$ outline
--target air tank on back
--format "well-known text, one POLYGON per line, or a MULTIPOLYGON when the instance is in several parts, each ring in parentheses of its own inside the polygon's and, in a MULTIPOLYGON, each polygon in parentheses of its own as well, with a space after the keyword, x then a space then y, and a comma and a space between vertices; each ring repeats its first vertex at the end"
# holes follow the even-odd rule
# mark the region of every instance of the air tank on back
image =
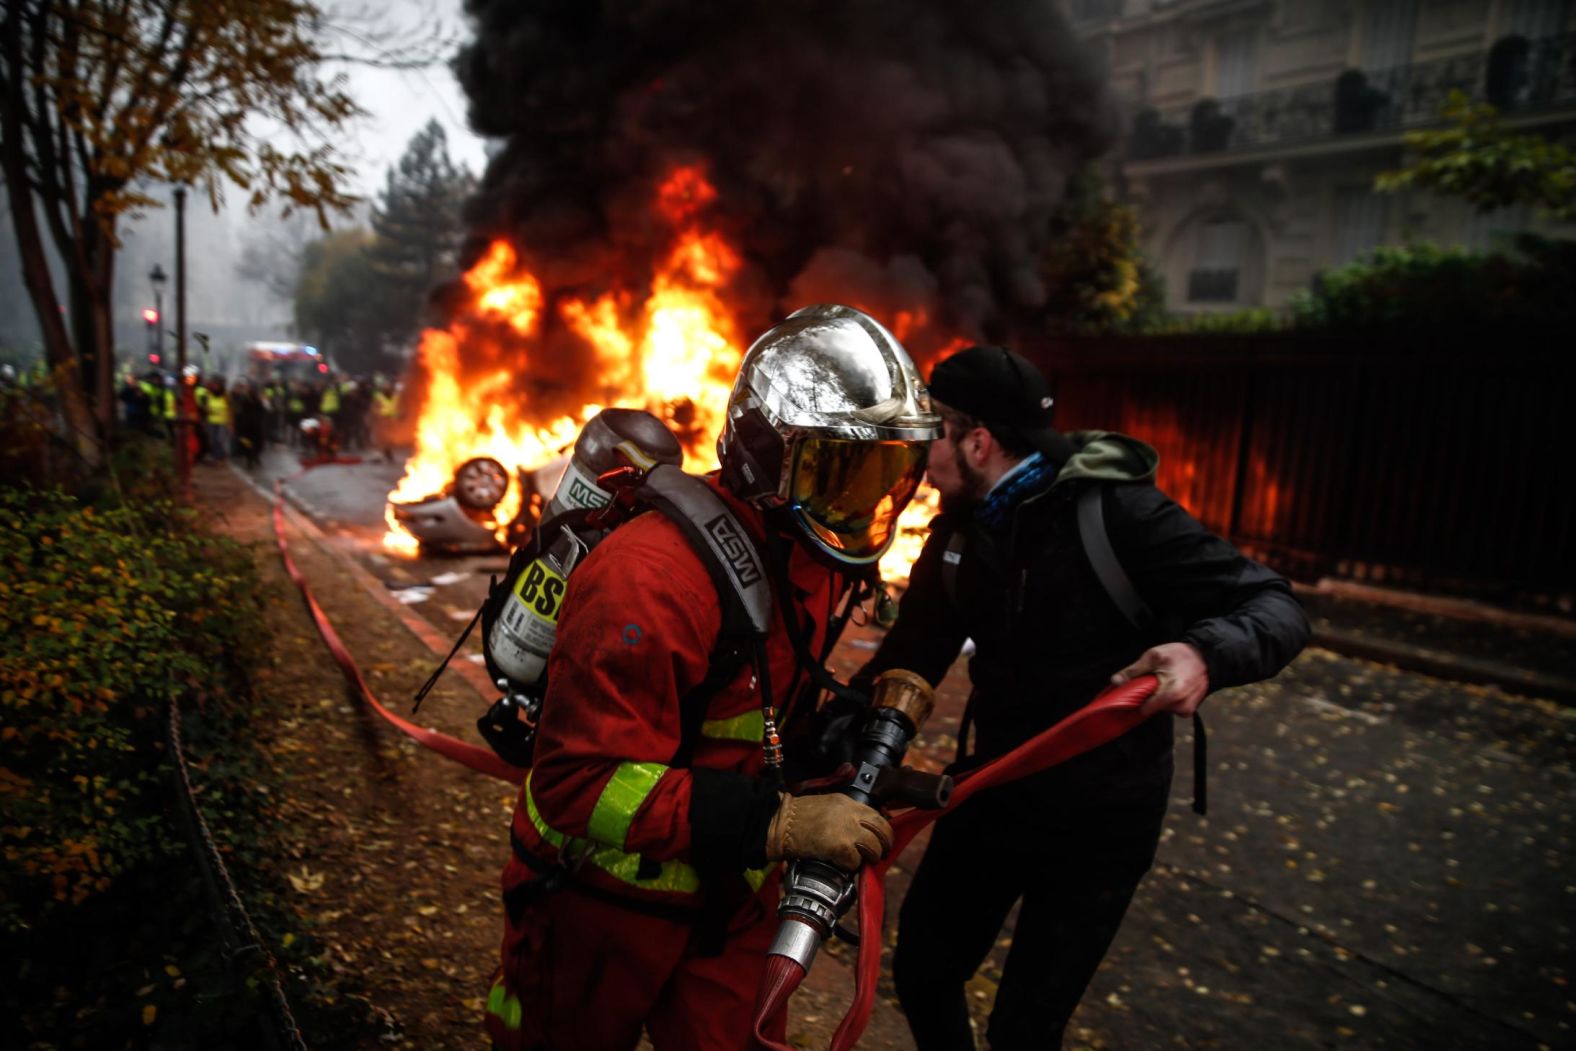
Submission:
POLYGON ((567 512, 602 507, 612 496, 596 484, 598 476, 624 465, 647 469, 659 463, 682 466, 683 452, 674 434, 656 417, 642 410, 611 408, 600 412, 584 425, 557 488, 542 513, 535 538, 515 552, 503 583, 502 602, 484 639, 494 676, 507 680, 506 693, 532 695, 538 704, 548 656, 556 636, 556 625, 568 576, 589 549, 588 543, 560 518, 567 512))

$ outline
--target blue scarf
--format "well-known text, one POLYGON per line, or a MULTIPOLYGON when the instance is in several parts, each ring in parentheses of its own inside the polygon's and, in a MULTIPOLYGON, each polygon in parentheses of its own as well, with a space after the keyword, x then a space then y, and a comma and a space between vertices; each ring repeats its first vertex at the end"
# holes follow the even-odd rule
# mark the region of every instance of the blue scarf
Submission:
POLYGON ((976 520, 987 529, 994 531, 1004 527, 1013 509, 1026 498, 1047 489, 1057 474, 1057 467, 1042 454, 1035 451, 1016 472, 997 485, 975 511, 976 520))

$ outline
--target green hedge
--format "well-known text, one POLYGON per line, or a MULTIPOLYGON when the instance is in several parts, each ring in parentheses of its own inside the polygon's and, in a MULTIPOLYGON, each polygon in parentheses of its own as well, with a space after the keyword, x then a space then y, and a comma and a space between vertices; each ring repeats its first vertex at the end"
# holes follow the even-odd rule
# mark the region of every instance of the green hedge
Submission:
POLYGON ((1510 326, 1534 328, 1569 325, 1576 317, 1576 301, 1570 293, 1576 286, 1576 243, 1522 235, 1511 252, 1478 253, 1429 245, 1382 247, 1360 261, 1318 273, 1310 289, 1295 294, 1288 304, 1288 324, 1297 330, 1420 327, 1444 328, 1510 326))
POLYGON ((1516 333, 1565 331, 1576 322, 1576 242, 1524 234, 1516 239, 1511 250, 1483 253, 1426 244, 1382 247, 1355 262, 1318 272, 1309 288, 1294 293, 1283 310, 1255 307, 1223 312, 1147 315, 1137 326, 1108 328, 1111 333, 1130 331, 1145 335, 1209 335, 1370 330, 1465 330, 1506 329, 1516 333))
POLYGON ((158 1048, 269 1046, 264 960, 254 952, 226 958, 218 919, 191 848, 167 750, 169 699, 182 701, 184 746, 203 812, 268 951, 279 960, 296 1017, 321 1051, 369 1045, 375 1026, 353 976, 336 973, 311 933, 312 921, 284 889, 277 862, 288 841, 276 802, 283 777, 260 746, 257 728, 280 716, 282 701, 253 691, 248 674, 270 658, 264 604, 287 598, 280 588, 266 589, 248 547, 204 531, 193 512, 173 504, 167 445, 131 438, 116 450, 114 470, 84 479, 77 495, 0 483, 0 753, 0 1016, 0 1046, 158 1048))
POLYGON ((208 692, 246 658, 257 611, 257 587, 245 549, 191 528, 188 514, 163 501, 136 507, 94 507, 58 491, 0 490, 0 636, 8 641, 0 660, 0 805, 0 927, 9 932, 48 921, 51 912, 107 890, 119 875, 171 848, 162 811, 168 784, 163 741, 165 704, 172 695, 208 692))

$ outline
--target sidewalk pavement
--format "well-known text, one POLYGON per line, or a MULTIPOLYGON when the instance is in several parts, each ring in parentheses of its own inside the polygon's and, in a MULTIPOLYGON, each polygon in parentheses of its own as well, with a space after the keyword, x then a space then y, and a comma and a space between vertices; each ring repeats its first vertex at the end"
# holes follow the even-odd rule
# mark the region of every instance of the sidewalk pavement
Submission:
POLYGON ((1313 644, 1349 656, 1371 660, 1447 680, 1500 687, 1507 692, 1576 705, 1576 618, 1519 613, 1477 603, 1429 596, 1327 579, 1316 585, 1296 585, 1296 592, 1314 626, 1313 644))

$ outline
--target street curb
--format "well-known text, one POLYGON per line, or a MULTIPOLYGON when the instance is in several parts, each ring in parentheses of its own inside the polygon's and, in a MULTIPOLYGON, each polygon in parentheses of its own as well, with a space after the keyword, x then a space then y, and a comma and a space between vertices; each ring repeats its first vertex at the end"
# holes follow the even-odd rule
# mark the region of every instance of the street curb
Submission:
MULTIPOLYGON (((384 584, 348 555, 336 549, 330 539, 310 517, 285 484, 283 488, 286 514, 291 523, 335 561, 375 600, 396 616, 406 628, 440 660, 448 654, 454 642, 439 633, 433 625, 395 598, 384 584)), ((459 659, 450 662, 447 670, 458 674, 485 700, 490 700, 499 691, 482 670, 467 660, 459 659)), ((272 504, 273 494, 232 464, 233 472, 272 504)))
POLYGON ((1576 640, 1576 619, 1554 615, 1523 612, 1503 609, 1472 600, 1451 598, 1405 591, 1326 577, 1313 584, 1292 582, 1294 592, 1369 603, 1454 619, 1489 623, 1531 632, 1551 634, 1576 640))
POLYGON ((1559 676, 1536 672, 1493 661, 1474 658, 1331 628, 1314 629, 1312 644, 1347 656, 1379 662, 1443 679, 1497 687, 1507 692, 1530 697, 1556 700, 1568 705, 1576 705, 1576 681, 1559 676))

